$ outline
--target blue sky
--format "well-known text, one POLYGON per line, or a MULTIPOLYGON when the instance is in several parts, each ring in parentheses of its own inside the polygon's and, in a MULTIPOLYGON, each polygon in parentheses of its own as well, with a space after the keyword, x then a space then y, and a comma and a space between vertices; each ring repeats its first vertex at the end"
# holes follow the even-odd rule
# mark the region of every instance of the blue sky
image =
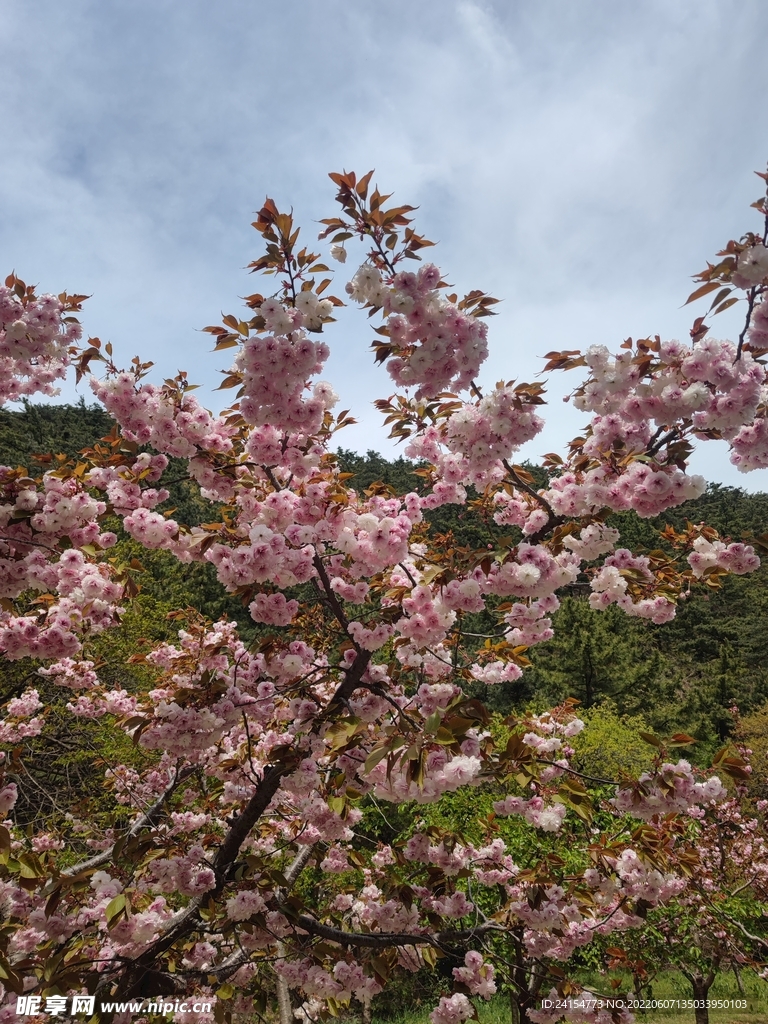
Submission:
MULTIPOLYGON (((335 212, 329 170, 376 168, 376 181, 400 200, 419 205, 418 227, 441 243, 434 257, 460 291, 479 286, 505 300, 492 324, 488 379, 533 379, 547 350, 603 343, 615 348, 626 336, 684 337, 698 308, 682 308, 693 275, 726 241, 759 223, 748 206, 761 192, 753 172, 768 160, 766 35, 768 7, 763 0, 541 0, 537 3, 482 0, 283 0, 111 0, 5 0, 0 7, 0 74, 6 126, 0 177, 0 241, 4 266, 44 289, 89 292, 84 318, 86 331, 112 341, 118 359, 155 359, 158 378, 186 368, 212 409, 227 403, 213 390, 228 354, 214 355, 201 328, 240 308, 238 297, 258 288, 242 268, 260 252, 250 222, 266 194, 295 211, 309 243, 318 233, 314 222, 335 212)), ((333 351, 326 374, 361 423, 338 436, 346 447, 392 452, 370 403, 390 391, 386 375, 373 369, 365 321, 344 313, 327 339, 333 351)), ((548 431, 525 449, 528 456, 559 449, 583 420, 560 400, 577 379, 552 379, 548 431)), ((730 468, 723 446, 708 444, 693 466, 710 479, 767 490, 765 474, 742 475, 730 468)), ((737 335, 741 313, 728 311, 712 329, 716 337, 737 335)))

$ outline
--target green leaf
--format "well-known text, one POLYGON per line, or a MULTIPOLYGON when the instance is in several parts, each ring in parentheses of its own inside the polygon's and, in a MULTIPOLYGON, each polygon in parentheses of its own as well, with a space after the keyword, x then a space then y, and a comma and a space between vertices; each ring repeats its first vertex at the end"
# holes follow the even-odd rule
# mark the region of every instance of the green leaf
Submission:
POLYGON ((375 766, 391 751, 386 745, 375 750, 367 757, 364 767, 364 775, 370 773, 375 766))
POLYGON ((428 716, 424 724, 424 728, 425 732, 431 734, 437 732, 442 720, 442 716, 439 710, 436 710, 428 716))
POLYGON ((5 987, 17 994, 21 994, 24 990, 23 982, 20 976, 14 971, 5 957, 0 953, 0 980, 4 981, 5 987))
POLYGON ((124 893, 120 893, 111 900, 106 907, 105 914, 108 927, 112 927, 118 921, 120 917, 126 913, 127 903, 126 897, 124 893))
POLYGON ((20 878, 33 879, 41 877, 44 873, 42 866, 38 858, 34 854, 28 853, 23 853, 18 858, 20 878))
POLYGON ((658 749, 663 745, 660 739, 651 733, 645 732, 639 732, 638 734, 643 741, 658 749))
POLYGON ((11 838, 9 830, 4 826, 0 825, 0 862, 7 863, 7 861, 11 851, 11 838))

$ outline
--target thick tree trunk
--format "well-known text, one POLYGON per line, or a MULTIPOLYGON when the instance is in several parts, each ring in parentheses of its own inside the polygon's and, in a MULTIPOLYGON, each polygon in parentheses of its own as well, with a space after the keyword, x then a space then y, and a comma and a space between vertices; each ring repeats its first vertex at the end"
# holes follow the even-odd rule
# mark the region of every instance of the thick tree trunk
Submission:
POLYGON ((511 1024, 521 1024, 520 1010, 519 1005, 515 996, 511 991, 510 993, 511 1019, 511 1024))
MULTIPOLYGON (((637 975, 633 975, 633 988, 635 997, 641 1007, 642 1007, 643 994, 642 990, 645 983, 644 980, 637 975)), ((641 1016, 645 1016, 646 1012, 644 1008, 642 1008, 638 1011, 641 1016)))
POLYGON ((510 992, 511 1018, 511 1024, 531 1024, 528 1014, 528 1010, 534 1007, 534 1001, 529 995, 521 996, 510 992))
POLYGON ((530 1024, 529 1011, 535 1008, 539 993, 546 976, 546 969, 536 974, 535 965, 531 965, 526 956, 523 941, 523 928, 519 926, 513 930, 512 936, 514 945, 514 963, 512 979, 514 987, 510 991, 511 1024, 530 1024))
POLYGON ((739 993, 741 997, 745 997, 745 991, 740 972, 737 965, 734 962, 733 967, 733 972, 736 980, 739 993))
POLYGON ((709 1014, 706 1003, 711 986, 714 979, 714 973, 710 972, 706 977, 700 974, 690 975, 689 980, 692 986, 693 996, 695 1003, 695 1020, 696 1024, 709 1024, 709 1014))

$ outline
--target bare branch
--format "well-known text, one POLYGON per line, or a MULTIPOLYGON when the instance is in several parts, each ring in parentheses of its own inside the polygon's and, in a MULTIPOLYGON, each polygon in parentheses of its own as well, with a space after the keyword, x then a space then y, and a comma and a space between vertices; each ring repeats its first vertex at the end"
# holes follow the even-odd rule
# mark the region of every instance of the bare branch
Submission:
POLYGON ((325 599, 339 622, 346 633, 348 629, 349 622, 339 601, 334 591, 332 590, 327 572, 320 556, 316 554, 313 560, 314 565, 322 584, 325 599))
POLYGON ((594 777, 578 771, 574 769, 560 765, 554 761, 542 758, 535 758, 536 762, 557 768, 562 771, 577 777, 599 784, 609 785, 615 787, 620 786, 620 782, 614 780, 610 780, 598 777, 594 777))
POLYGON ((469 929, 457 930, 448 930, 440 932, 419 934, 401 933, 366 933, 348 932, 322 923, 307 915, 299 915, 297 922, 298 927, 312 934, 344 945, 371 948, 384 948, 393 946, 420 945, 429 945, 439 948, 445 945, 477 938, 489 932, 506 932, 509 930, 504 926, 488 922, 469 929))
POLYGON ((60 550, 49 545, 40 542, 2 535, 0 535, 0 540, 11 543, 15 545, 39 547, 60 555, 60 550))

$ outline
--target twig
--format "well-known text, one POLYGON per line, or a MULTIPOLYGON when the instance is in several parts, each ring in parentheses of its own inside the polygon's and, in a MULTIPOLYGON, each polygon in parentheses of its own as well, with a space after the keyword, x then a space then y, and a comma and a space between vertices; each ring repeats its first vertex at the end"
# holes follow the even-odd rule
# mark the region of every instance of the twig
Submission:
POLYGON ((747 299, 747 311, 743 328, 739 336, 736 356, 734 361, 737 362, 741 359, 743 346, 747 331, 750 327, 751 319, 757 293, 757 288, 753 287, 749 291, 747 299))
POLYGON ((398 565, 405 573, 414 587, 418 585, 417 582, 410 571, 404 563, 400 562, 398 565))
MULTIPOLYGON (((145 828, 153 824, 159 816, 166 802, 182 782, 191 776, 196 771, 196 767, 188 767, 177 774, 173 781, 147 811, 139 817, 129 829, 125 838, 131 838, 137 835, 145 828)), ((111 861, 116 843, 108 849, 90 858, 62 871, 61 875, 68 878, 75 876, 81 872, 111 861)))
POLYGON ((56 554, 60 553, 59 549, 43 543, 30 540, 25 540, 15 537, 11 537, 4 535, 0 535, 0 540, 19 545, 36 546, 50 551, 56 554))
POLYGON ((568 773, 591 782, 618 787, 620 786, 620 782, 591 776, 580 772, 572 768, 560 765, 553 761, 541 758, 534 758, 537 762, 551 766, 568 773))
POLYGON ((732 898, 737 895, 742 891, 751 886, 757 877, 756 873, 744 883, 731 893, 730 896, 732 898))
POLYGON ((549 502, 533 488, 522 480, 506 458, 501 461, 516 487, 534 499, 548 515, 548 521, 541 528, 528 538, 530 543, 536 543, 554 528, 565 521, 564 517, 557 515, 549 502))
POLYGON ((392 705, 395 709, 406 721, 413 729, 418 729, 417 723, 412 719, 406 713, 394 699, 379 685, 372 685, 368 687, 370 692, 380 697, 392 705))

